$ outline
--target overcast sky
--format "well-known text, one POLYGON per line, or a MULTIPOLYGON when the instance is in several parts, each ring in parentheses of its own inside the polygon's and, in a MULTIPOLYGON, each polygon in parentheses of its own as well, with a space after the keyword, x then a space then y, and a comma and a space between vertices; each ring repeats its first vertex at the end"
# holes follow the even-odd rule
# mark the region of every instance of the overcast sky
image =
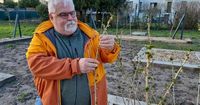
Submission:
MULTIPOLYGON (((1 4, 3 1, 4 0, 0 0, 1 4)), ((12 0, 16 2, 19 0, 12 0)))
MULTIPOLYGON (((0 0, 1 4, 3 1, 4 0, 0 0)), ((12 0, 16 2, 19 0, 12 0)), ((45 0, 47 1, 49 0, 45 0)))

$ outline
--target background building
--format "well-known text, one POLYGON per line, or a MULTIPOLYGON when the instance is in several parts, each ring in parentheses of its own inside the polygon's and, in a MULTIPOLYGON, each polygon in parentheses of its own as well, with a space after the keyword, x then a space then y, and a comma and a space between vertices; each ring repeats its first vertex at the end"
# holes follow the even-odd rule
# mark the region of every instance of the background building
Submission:
POLYGON ((129 7, 131 11, 129 13, 130 21, 133 21, 136 17, 141 19, 142 18, 143 18, 145 14, 146 16, 145 12, 149 11, 150 7, 152 10, 152 8, 156 8, 157 10, 155 15, 157 16, 155 17, 161 17, 162 19, 166 18, 172 21, 173 21, 175 12, 176 12, 177 5, 176 5, 177 3, 181 4, 185 4, 185 5, 190 2, 200 2, 200 0, 128 0, 129 7))

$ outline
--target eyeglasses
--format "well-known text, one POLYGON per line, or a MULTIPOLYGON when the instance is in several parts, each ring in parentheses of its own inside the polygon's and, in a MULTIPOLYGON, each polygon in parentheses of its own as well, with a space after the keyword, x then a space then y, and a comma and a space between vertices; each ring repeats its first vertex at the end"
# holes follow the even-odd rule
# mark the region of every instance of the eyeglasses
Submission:
POLYGON ((72 11, 70 12, 62 12, 57 15, 59 17, 63 18, 64 19, 68 19, 68 18, 70 14, 72 18, 75 18, 76 16, 76 11, 72 11))

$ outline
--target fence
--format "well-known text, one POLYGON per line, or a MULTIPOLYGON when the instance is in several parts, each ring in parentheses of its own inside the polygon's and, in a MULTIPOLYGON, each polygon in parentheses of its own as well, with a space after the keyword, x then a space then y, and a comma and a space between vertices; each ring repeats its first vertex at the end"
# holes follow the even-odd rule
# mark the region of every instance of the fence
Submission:
POLYGON ((35 10, 31 10, 21 9, 19 10, 10 10, 6 11, 4 10, 0 10, 0 15, 1 13, 0 18, 0 20, 15 20, 17 12, 19 14, 19 18, 20 20, 31 19, 36 19, 40 18, 38 14, 35 10))

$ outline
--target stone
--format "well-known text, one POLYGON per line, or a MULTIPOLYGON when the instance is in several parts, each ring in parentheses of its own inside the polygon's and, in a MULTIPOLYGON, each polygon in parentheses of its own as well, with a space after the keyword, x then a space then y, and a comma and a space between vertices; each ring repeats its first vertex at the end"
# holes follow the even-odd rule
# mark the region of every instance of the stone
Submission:
POLYGON ((25 41, 29 41, 33 38, 30 36, 24 36, 21 38, 6 38, 0 39, 0 45, 10 44, 13 43, 25 41))
MULTIPOLYGON (((189 38, 185 38, 181 40, 182 39, 173 39, 169 37, 154 37, 150 36, 152 37, 145 36, 141 36, 131 35, 133 36, 129 35, 119 35, 119 37, 118 35, 119 39, 127 41, 135 41, 133 40, 140 41, 149 41, 149 39, 152 41, 160 42, 173 43, 192 43, 192 40, 189 38)), ((115 35, 108 35, 110 36, 114 36, 115 38, 115 35)))
POLYGON ((1 88, 4 84, 9 83, 10 83, 10 82, 15 80, 15 76, 10 74, 0 73, 0 86, 1 88))
POLYGON ((200 52, 196 52, 195 56, 196 55, 198 59, 199 61, 200 59, 200 52))
MULTIPOLYGON (((181 67, 182 65, 183 63, 183 69, 184 68, 195 70, 200 70, 200 52, 198 52, 194 51, 190 52, 190 54, 189 58, 184 65, 183 62, 187 53, 187 51, 178 50, 174 50, 162 49, 154 48, 151 50, 153 58, 152 59, 150 63, 161 66, 172 67, 172 66, 177 67, 181 67), (169 59, 172 58, 172 61, 169 59)), ((139 52, 137 55, 137 56, 134 57, 133 61, 136 62, 140 62, 146 64, 147 61, 145 51, 146 53, 146 49, 144 46, 139 52)))
POLYGON ((132 32, 132 35, 139 36, 147 36, 147 32, 132 32))
MULTIPOLYGON (((123 97, 113 95, 109 94, 108 95, 108 105, 147 105, 145 102, 136 100, 123 97)), ((155 104, 150 104, 153 105, 157 105, 155 104)))

